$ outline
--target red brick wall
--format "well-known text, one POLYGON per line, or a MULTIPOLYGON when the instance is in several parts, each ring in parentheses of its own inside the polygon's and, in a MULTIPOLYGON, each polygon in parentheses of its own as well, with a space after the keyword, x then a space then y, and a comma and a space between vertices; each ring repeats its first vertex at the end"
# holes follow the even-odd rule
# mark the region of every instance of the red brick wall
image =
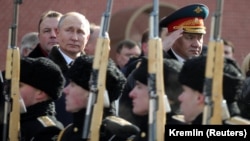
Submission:
MULTIPOLYGON (((18 35, 18 40, 17 45, 19 46, 21 37, 26 33, 33 31, 37 31, 37 24, 41 13, 49 9, 56 10, 63 13, 70 11, 77 11, 82 13, 86 15, 91 22, 100 23, 100 19, 102 14, 106 7, 106 0, 22 0, 23 2, 20 6, 19 12, 18 35)), ((236 52, 236 58, 239 64, 240 64, 243 58, 249 51, 248 46, 250 38, 249 39, 250 27, 249 29, 250 18, 249 14, 250 10, 248 7, 250 4, 250 0, 224 0, 224 9, 222 25, 222 37, 231 40, 235 45, 237 47, 236 52)), ((2 0, 0 7, 1 11, 0 16, 1 21, 0 24, 0 41, 1 45, 0 58, 0 70, 6 69, 5 68, 6 53, 8 38, 8 29, 12 23, 13 13, 13 0, 2 0)), ((161 3, 167 4, 171 6, 177 7, 181 7, 185 5, 197 2, 206 4, 210 10, 210 15, 205 23, 208 28, 208 32, 205 38, 205 43, 207 43, 210 30, 210 22, 211 16, 215 10, 216 0, 160 0, 161 3)), ((125 10, 132 7, 140 7, 152 3, 152 0, 138 0, 134 1, 126 0, 113 0, 113 6, 112 13, 114 14, 120 11, 125 10)))

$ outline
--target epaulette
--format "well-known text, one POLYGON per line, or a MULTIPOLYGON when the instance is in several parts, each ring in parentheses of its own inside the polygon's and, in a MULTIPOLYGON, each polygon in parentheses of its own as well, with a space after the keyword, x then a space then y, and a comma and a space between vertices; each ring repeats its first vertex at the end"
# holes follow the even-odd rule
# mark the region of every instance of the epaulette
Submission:
POLYGON ((45 127, 54 126, 56 126, 56 123, 51 119, 47 116, 41 116, 36 119, 45 127))
POLYGON ((236 116, 230 118, 226 120, 225 119, 225 124, 232 125, 250 125, 250 120, 246 119, 242 117, 236 116))

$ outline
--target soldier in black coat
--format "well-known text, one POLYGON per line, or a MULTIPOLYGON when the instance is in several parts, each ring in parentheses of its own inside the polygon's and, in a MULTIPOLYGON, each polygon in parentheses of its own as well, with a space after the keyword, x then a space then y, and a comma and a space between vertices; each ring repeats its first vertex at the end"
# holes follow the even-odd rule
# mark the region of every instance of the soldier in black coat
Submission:
MULTIPOLYGON (((205 79, 206 59, 206 55, 187 60, 184 64, 181 71, 179 76, 179 80, 183 87, 183 91, 179 97, 180 102, 181 102, 180 106, 181 112, 184 116, 185 122, 189 124, 198 124, 198 125, 202 124, 203 110, 205 106, 205 94, 204 89, 205 79)), ((235 61, 227 58, 224 58, 222 86, 223 96, 222 96, 226 101, 226 106, 221 110, 225 113, 228 112, 228 116, 223 117, 224 124, 249 124, 250 122, 245 119, 241 117, 241 112, 238 106, 237 96, 242 92, 243 81, 244 79, 240 69, 235 61), (235 119, 234 122, 230 119, 235 119), (243 122, 237 122, 239 121, 245 121, 243 122)), ((213 108, 219 108, 218 106, 213 108)), ((222 115, 217 115, 220 116, 222 115)))
MULTIPOLYGON (((82 56, 77 58, 74 62, 73 66, 69 69, 69 75, 70 83, 64 88, 64 92, 66 101, 66 110, 73 114, 73 123, 66 127, 59 135, 58 141, 67 141, 71 140, 77 141, 81 141, 84 139, 81 139, 83 131, 85 115, 88 99, 90 92, 90 79, 92 71, 93 57, 89 56, 82 56)), ((103 116, 103 123, 101 129, 100 137, 100 141, 123 141, 131 136, 136 134, 138 130, 135 126, 131 125, 127 122, 120 122, 125 121, 120 118, 109 118, 115 116, 116 110, 113 104, 114 101, 118 99, 123 89, 126 80, 122 73, 116 66, 114 62, 110 59, 108 63, 107 70, 106 74, 107 74, 106 78, 106 82, 107 98, 104 103, 106 103, 104 107, 103 116), (117 121, 117 125, 123 125, 119 127, 115 126, 110 127, 110 123, 115 123, 112 121, 117 121)))
MULTIPOLYGON (((119 113, 121 117, 133 123, 139 127, 141 132, 137 139, 139 141, 147 141, 148 139, 148 124, 149 108, 149 104, 148 81, 148 58, 143 56, 137 68, 132 72, 130 77, 133 77, 135 85, 133 87, 128 93, 129 93, 129 97, 133 100, 131 100, 130 104, 132 104, 127 106, 131 108, 132 114, 128 111, 123 111, 123 107, 120 107, 119 113)), ((168 112, 166 112, 166 127, 171 124, 175 125, 184 124, 173 118, 173 116, 177 114, 179 110, 179 107, 178 96, 182 91, 181 85, 178 80, 179 71, 181 70, 182 64, 179 62, 173 59, 164 59, 163 64, 163 69, 164 67, 163 73, 165 92, 168 98, 167 100, 170 104, 170 108, 168 112)))
POLYGON ((20 94, 24 102, 26 108, 26 112, 21 113, 20 121, 21 129, 21 141, 55 141, 59 133, 63 128, 62 123, 57 120, 55 116, 56 115, 54 101, 60 97, 65 83, 65 80, 59 67, 55 63, 48 59, 43 57, 37 58, 24 58, 21 60, 20 83, 20 94))

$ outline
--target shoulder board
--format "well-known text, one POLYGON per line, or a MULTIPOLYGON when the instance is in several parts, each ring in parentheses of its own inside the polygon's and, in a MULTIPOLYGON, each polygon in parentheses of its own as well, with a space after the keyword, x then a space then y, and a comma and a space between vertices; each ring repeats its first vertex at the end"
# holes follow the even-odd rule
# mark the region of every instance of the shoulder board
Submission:
POLYGON ((45 127, 54 126, 56 126, 56 123, 51 119, 47 116, 41 116, 36 119, 45 127))

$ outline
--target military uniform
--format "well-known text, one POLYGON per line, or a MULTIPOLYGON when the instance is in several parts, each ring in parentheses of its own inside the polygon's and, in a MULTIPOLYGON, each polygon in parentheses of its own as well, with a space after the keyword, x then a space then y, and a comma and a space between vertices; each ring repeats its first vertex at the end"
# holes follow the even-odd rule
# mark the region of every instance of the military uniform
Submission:
POLYGON ((54 101, 58 99, 61 96, 64 84, 65 84, 65 80, 61 71, 59 67, 49 59, 44 57, 33 58, 27 57, 21 59, 20 78, 21 85, 20 86, 20 94, 23 98, 26 108, 26 112, 21 113, 20 119, 21 137, 21 141, 55 141, 60 131, 64 128, 62 123, 57 120, 55 116, 56 114, 55 109, 55 105, 54 101), (36 96, 37 93, 33 93, 29 92, 30 88, 31 87, 43 92, 43 94, 38 94, 42 96, 38 99, 36 96), (34 98, 29 99, 30 95, 35 95, 34 98), (28 104, 31 100, 33 104, 28 104), (26 87, 29 85, 30 87, 26 87), (27 96, 25 92, 27 92, 27 96))
MULTIPOLYGON (((138 133, 138 129, 133 125, 126 122, 119 122, 123 119, 118 118, 114 118, 115 112, 114 108, 111 104, 108 106, 104 107, 103 116, 103 123, 100 130, 100 141, 124 141, 133 134, 138 133)), ((74 62, 73 66, 69 70, 69 77, 71 80, 73 82, 84 89, 90 92, 90 86, 89 82, 92 70, 93 57, 89 56, 82 56, 77 58, 74 62)), ((110 103, 112 103, 117 100, 122 90, 126 80, 121 71, 117 68, 112 60, 109 60, 108 63, 106 81, 106 87, 110 103)), ((73 123, 68 126, 59 134, 58 141, 67 141, 71 140, 78 141, 83 141, 81 140, 84 123, 86 107, 83 107, 80 111, 71 113, 73 114, 73 123)))
MULTIPOLYGON (((120 120, 124 120, 117 117, 115 115, 116 119, 109 120, 108 122, 104 122, 107 120, 103 120, 103 122, 100 129, 100 140, 98 141, 131 141, 135 140, 135 135, 136 137, 139 132, 139 128, 129 123, 128 122, 126 126, 123 121, 121 124, 120 120)), ((85 114, 85 109, 73 114, 74 119, 72 124, 70 124, 59 133, 58 137, 57 141, 83 141, 82 137, 84 124, 85 114)), ((113 116, 105 116, 108 117, 115 117, 113 116)), ((105 111, 106 114, 109 111, 105 111)))
MULTIPOLYGON (((165 130, 167 130, 167 126, 170 125, 183 125, 184 123, 177 120, 172 117, 177 113, 178 109, 178 105, 177 108, 173 105, 178 101, 176 97, 178 96, 182 89, 180 84, 178 81, 178 75, 181 69, 182 65, 181 63, 173 59, 164 59, 163 62, 163 72, 164 80, 165 92, 168 97, 168 99, 173 101, 171 105, 170 105, 172 110, 171 111, 166 113, 166 121, 165 130)), ((120 111, 121 116, 130 121, 134 123, 140 128, 140 133, 138 137, 137 135, 136 141, 148 141, 148 119, 149 115, 140 116, 133 113, 132 110, 133 107, 130 99, 131 105, 127 106, 131 108, 131 113, 126 115, 123 112, 121 108, 120 111), (131 119, 131 117, 133 118, 135 119, 131 119)), ((142 57, 140 62, 137 68, 133 71, 129 77, 133 77, 134 81, 138 81, 144 84, 144 85, 148 85, 147 71, 148 65, 148 58, 146 57, 142 57)))
MULTIPOLYGON (((206 28, 204 24, 204 20, 208 17, 209 13, 209 10, 207 6, 203 4, 190 4, 192 5, 188 5, 177 10, 171 14, 161 19, 159 24, 160 26, 161 31, 163 27, 164 28, 167 28, 169 33, 179 29, 183 29, 185 33, 192 33, 205 34, 206 32, 206 28)), ((165 58, 169 58, 181 61, 180 56, 177 55, 179 54, 174 53, 173 49, 169 49, 169 50, 165 52, 165 58)))
MULTIPOLYGON (((225 109, 221 109, 224 111, 222 112, 228 112, 228 116, 223 117, 223 124, 227 124, 232 125, 234 124, 239 125, 245 124, 245 125, 250 123, 249 121, 241 117, 240 116, 241 111, 240 110, 237 103, 237 96, 241 93, 242 89, 243 79, 244 81, 243 76, 240 69, 235 61, 227 58, 224 58, 223 77, 223 88, 222 86, 223 92, 223 97, 226 101, 225 109)), ((184 64, 180 73, 179 78, 179 80, 183 86, 184 84, 194 90, 198 91, 200 94, 204 94, 203 89, 204 89, 205 75, 206 62, 207 56, 205 55, 206 56, 201 56, 187 60, 184 64)), ((199 114, 192 122, 192 124, 202 124, 202 113, 197 113, 199 114)))
POLYGON ((83 125, 85 114, 85 110, 82 110, 78 112, 73 115, 74 118, 73 123, 69 124, 65 129, 61 131, 58 137, 57 141, 78 141, 82 140, 81 137, 83 129, 83 125))
POLYGON ((57 138, 57 136, 62 129, 63 129, 63 125, 55 118, 55 115, 54 102, 50 101, 46 102, 44 102, 31 106, 27 108, 28 113, 21 114, 21 141, 55 141, 57 138))
MULTIPOLYGON (((134 141, 148 141, 148 115, 140 117, 139 122, 138 120, 137 125, 140 129, 140 133, 139 134, 134 141)), ((181 121, 175 119, 172 117, 176 114, 171 113, 167 113, 166 116, 167 118, 165 128, 165 132, 168 130, 168 126, 171 125, 187 125, 187 124, 181 121)), ((165 139, 169 138, 168 137, 168 134, 165 134, 165 139)))

